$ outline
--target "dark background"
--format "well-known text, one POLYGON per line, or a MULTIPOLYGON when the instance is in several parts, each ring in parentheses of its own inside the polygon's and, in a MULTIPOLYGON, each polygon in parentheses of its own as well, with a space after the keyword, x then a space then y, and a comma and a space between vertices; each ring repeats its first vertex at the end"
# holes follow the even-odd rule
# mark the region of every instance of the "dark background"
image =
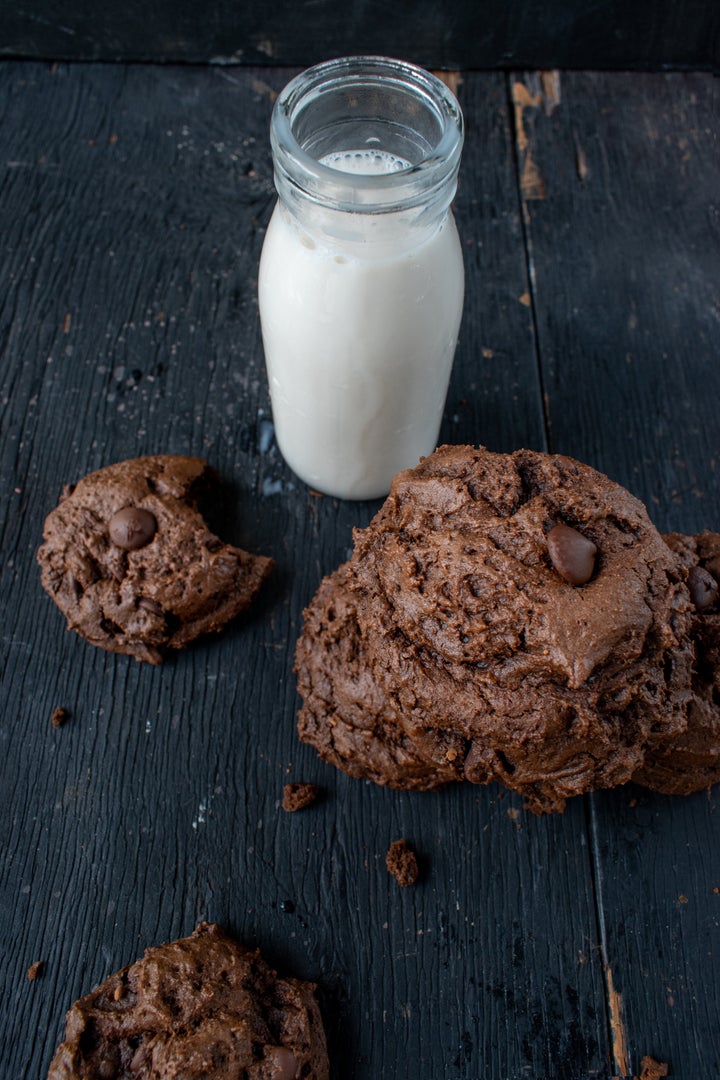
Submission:
POLYGON ((315 0, 303 3, 293 0, 241 2, 222 0, 199 3, 194 0, 128 0, 124 3, 98 3, 93 0, 25 0, 0 7, 0 55, 78 60, 213 62, 258 65, 306 65, 344 54, 371 53, 403 57, 429 67, 487 69, 557 68, 572 69, 675 69, 717 70, 720 60, 720 5, 706 0, 464 0, 428 0, 381 3, 376 0, 315 0))
POLYGON ((580 1080, 638 1075, 644 1054, 668 1062, 674 1080, 710 1080, 720 1075, 720 824, 715 791, 673 799, 630 786, 573 800, 562 816, 536 818, 501 789, 458 786, 430 794, 397 793, 347 779, 298 742, 292 656, 305 605, 379 505, 313 497, 285 466, 274 443, 257 314, 257 262, 275 198, 267 130, 274 97, 297 67, 347 52, 384 52, 447 69, 466 116, 467 136, 455 209, 465 255, 467 304, 440 438, 508 451, 522 446, 568 453, 602 470, 643 498, 660 530, 720 529, 720 263, 718 6, 705 3, 413 5, 82 5, 39 2, 0 9, 0 283, 0 951, 0 1077, 27 1080, 44 1077, 72 1001, 151 945, 190 933, 198 919, 217 920, 285 972, 317 981, 335 1080, 580 1080), (63 618, 42 591, 35 559, 44 520, 65 484, 113 460, 165 452, 203 455, 223 477, 216 527, 224 538, 275 558, 277 569, 250 615, 156 669, 98 651, 64 630, 63 618), (402 835, 421 855, 421 881, 401 891, 384 870, 385 852, 402 835), (278 805, 287 779, 319 782, 323 800, 303 813, 287 816, 278 805), (71 714, 59 731, 49 721, 58 704, 71 714), (41 975, 31 983, 25 972, 40 959, 41 975))

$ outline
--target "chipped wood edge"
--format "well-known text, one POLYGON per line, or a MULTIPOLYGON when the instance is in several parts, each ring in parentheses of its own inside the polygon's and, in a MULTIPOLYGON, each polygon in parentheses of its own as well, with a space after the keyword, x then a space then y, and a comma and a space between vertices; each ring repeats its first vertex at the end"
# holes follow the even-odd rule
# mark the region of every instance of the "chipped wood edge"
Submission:
POLYGON ((526 128, 526 110, 536 110, 542 108, 546 115, 551 116, 561 105, 561 81, 559 71, 553 70, 532 74, 527 77, 528 83, 538 86, 534 93, 520 77, 513 80, 511 90, 514 113, 515 142, 520 161, 520 185, 523 201, 544 200, 548 194, 546 184, 536 162, 530 137, 526 128))
POLYGON ((627 1038, 623 1016, 622 996, 614 987, 611 967, 606 966, 605 971, 606 979, 608 1004, 610 1015, 610 1027, 611 1031, 614 1074, 614 1078, 625 1078, 629 1076, 627 1061, 627 1038))
POLYGON ((449 88, 456 98, 459 97, 458 91, 463 82, 462 76, 460 72, 456 70, 435 70, 432 73, 449 88))

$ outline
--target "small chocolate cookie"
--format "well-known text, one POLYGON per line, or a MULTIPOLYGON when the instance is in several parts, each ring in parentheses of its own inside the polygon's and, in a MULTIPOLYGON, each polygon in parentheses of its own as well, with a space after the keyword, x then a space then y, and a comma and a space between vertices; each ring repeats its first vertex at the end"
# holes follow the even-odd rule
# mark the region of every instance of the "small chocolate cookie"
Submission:
POLYGON ((399 787, 429 788, 456 778, 484 784, 495 778, 526 797, 528 806, 537 812, 562 810, 566 797, 627 781, 641 765, 647 746, 681 733, 686 728, 693 649, 688 635, 691 604, 684 573, 636 498, 603 475, 572 459, 523 450, 505 456, 474 448, 446 446, 394 479, 388 498, 367 529, 355 531, 351 562, 325 580, 308 609, 295 660, 302 703, 298 731, 326 758, 350 773, 399 787))
POLYGON ((190 937, 146 950, 143 958, 119 971, 73 1005, 66 1018, 66 1037, 53 1058, 47 1080, 113 1080, 131 1076, 137 1080, 233 1080, 328 1080, 329 1072, 325 1038, 313 984, 290 978, 279 978, 257 952, 237 944, 216 925, 201 923, 190 937))
POLYGON ((203 460, 191 457, 163 455, 128 460, 100 469, 65 490, 57 508, 46 517, 43 543, 38 552, 43 586, 66 616, 68 626, 96 646, 157 664, 168 650, 181 648, 202 634, 220 630, 227 622, 248 607, 274 563, 224 543, 209 530, 196 505, 197 498, 217 477, 203 460))
POLYGON ((688 711, 688 726, 686 731, 648 751, 643 767, 632 777, 636 782, 653 790, 667 794, 689 794, 709 787, 720 782, 720 534, 706 531, 694 536, 668 534, 664 538, 668 545, 680 558, 687 571, 690 591, 695 607, 691 633, 695 646, 696 658, 692 678, 692 696, 688 711))

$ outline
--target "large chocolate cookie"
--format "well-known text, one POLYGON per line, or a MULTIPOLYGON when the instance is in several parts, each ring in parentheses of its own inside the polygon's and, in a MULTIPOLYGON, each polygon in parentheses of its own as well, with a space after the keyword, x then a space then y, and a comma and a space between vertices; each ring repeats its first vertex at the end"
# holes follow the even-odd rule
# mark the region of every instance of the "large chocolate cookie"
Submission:
POLYGON ((43 586, 66 615, 67 625, 96 646, 158 664, 166 651, 181 648, 202 634, 218 630, 249 605, 273 565, 269 558, 255 556, 222 542, 208 528, 196 505, 197 498, 216 476, 203 460, 191 457, 163 455, 128 460, 98 470, 66 489, 57 508, 45 519, 44 542, 38 552, 43 586))
POLYGON ((706 531, 694 536, 670 534, 664 538, 673 551, 679 556, 688 573, 688 583, 695 606, 691 635, 694 641, 696 657, 692 678, 692 696, 688 712, 688 725, 686 731, 649 751, 643 766, 632 779, 653 790, 668 794, 687 794, 707 788, 720 781, 720 534, 706 531))
POLYGON ((53 1058, 47 1080, 174 1080, 238 1080, 327 1080, 329 1074, 324 1032, 312 984, 289 978, 279 978, 257 952, 237 944, 216 925, 201 923, 190 937, 147 950, 143 958, 118 972, 73 1005, 66 1018, 66 1037, 53 1058))
POLYGON ((355 548, 349 565, 323 585, 308 610, 297 652, 298 685, 304 699, 299 720, 300 735, 346 771, 378 779, 377 747, 403 746, 380 781, 396 786, 428 787, 456 776, 481 783, 496 779, 523 793, 534 810, 561 810, 567 796, 624 782, 641 766, 647 746, 685 730, 690 681, 689 598, 682 570, 635 497, 594 470, 568 458, 525 451, 506 456, 468 447, 442 447, 416 468, 397 475, 384 506, 367 529, 355 533, 355 548), (348 649, 366 687, 348 706, 348 649), (333 608, 352 612, 353 633, 338 632, 326 615, 333 608), (404 764, 411 747, 424 761, 422 776, 404 764), (323 713, 322 685, 332 708, 323 713), (335 732, 344 730, 343 747, 342 752, 335 732))

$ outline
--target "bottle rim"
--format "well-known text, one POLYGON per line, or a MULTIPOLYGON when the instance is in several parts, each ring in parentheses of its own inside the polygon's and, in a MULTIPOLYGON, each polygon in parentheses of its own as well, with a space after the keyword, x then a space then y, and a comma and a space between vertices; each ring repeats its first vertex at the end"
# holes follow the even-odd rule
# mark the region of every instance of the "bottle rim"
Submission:
POLYGON ((446 189, 448 205, 454 195, 464 135, 462 110, 455 96, 440 78, 415 64, 382 56, 350 56, 323 62, 302 72, 289 82, 276 99, 271 120, 271 141, 275 171, 275 181, 279 194, 290 189, 327 208, 353 212, 390 212, 410 208, 431 200, 446 189), (295 126, 306 107, 341 86, 345 89, 353 87, 378 87, 414 94, 419 106, 433 114, 440 136, 420 160, 396 171, 370 174, 343 171, 323 163, 302 146, 295 133, 295 126))

